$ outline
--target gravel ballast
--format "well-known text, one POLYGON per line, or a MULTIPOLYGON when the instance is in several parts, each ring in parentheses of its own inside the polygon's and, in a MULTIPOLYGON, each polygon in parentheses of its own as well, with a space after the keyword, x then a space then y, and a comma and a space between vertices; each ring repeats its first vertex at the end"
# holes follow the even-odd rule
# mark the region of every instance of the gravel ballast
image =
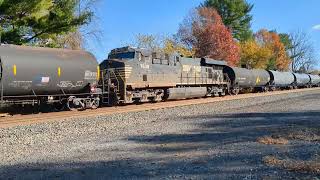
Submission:
POLYGON ((269 155, 286 158, 294 158, 300 160, 309 160, 320 154, 320 142, 300 139, 289 139, 289 143, 285 145, 268 145, 257 142, 260 137, 285 134, 298 128, 305 130, 309 128, 320 129, 320 90, 245 99, 148 111, 101 116, 86 118, 78 118, 4 129, 0 129, 0 179, 89 179, 93 178, 104 179, 110 178, 121 179, 148 179, 152 178, 159 179, 214 179, 281 179, 294 178, 307 179, 319 177, 317 173, 291 171, 281 168, 264 164, 263 158, 269 155))

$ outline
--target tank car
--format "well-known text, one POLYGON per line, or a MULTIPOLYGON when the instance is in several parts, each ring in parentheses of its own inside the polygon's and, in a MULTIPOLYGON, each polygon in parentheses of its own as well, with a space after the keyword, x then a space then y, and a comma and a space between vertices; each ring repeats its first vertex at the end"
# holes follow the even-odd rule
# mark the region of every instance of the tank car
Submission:
POLYGON ((270 77, 269 73, 265 70, 259 69, 251 69, 251 70, 243 68, 225 66, 224 71, 228 76, 230 80, 230 89, 231 93, 237 95, 240 91, 245 90, 252 90, 265 91, 269 88, 270 77))
POLYGON ((62 49, 43 48, 9 45, 0 45, 1 76, 1 100, 2 104, 40 104, 44 103, 48 104, 52 104, 59 108, 66 106, 70 109, 86 108, 97 107, 99 102, 99 97, 95 94, 98 77, 98 64, 93 55, 87 52, 83 51, 68 50, 62 49))
POLYGON ((290 72, 284 72, 268 70, 268 71, 270 75, 270 86, 271 90, 275 90, 276 88, 287 89, 292 89, 294 85, 295 80, 295 76, 290 72))
POLYGON ((293 73, 293 74, 295 78, 295 88, 309 87, 308 86, 310 85, 311 79, 309 75, 308 74, 298 73, 293 73))
POLYGON ((204 58, 189 58, 183 57, 178 54, 170 55, 132 47, 125 47, 112 50, 107 59, 100 64, 102 75, 103 102, 111 104, 141 102, 166 100, 191 98, 209 96, 214 96, 225 95, 227 88, 227 83, 224 79, 224 75, 222 70, 226 63, 222 61, 218 61, 204 58))
POLYGON ((309 74, 310 80, 311 78, 310 85, 313 87, 320 87, 320 76, 319 75, 315 75, 309 74))

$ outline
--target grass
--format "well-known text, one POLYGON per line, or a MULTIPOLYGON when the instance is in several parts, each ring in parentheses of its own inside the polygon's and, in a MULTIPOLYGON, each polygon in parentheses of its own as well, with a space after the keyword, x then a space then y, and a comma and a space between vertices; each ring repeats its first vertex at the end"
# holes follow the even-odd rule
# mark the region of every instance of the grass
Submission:
POLYGON ((302 130, 294 132, 292 132, 287 135, 289 139, 301 140, 310 141, 320 141, 320 133, 319 129, 309 129, 307 130, 302 130))
POLYGON ((257 141, 262 144, 271 145, 285 145, 289 143, 290 142, 286 139, 281 137, 276 137, 270 136, 272 137, 266 136, 260 138, 258 138, 257 141))
POLYGON ((290 171, 303 172, 312 173, 320 175, 320 159, 318 158, 312 159, 314 160, 304 161, 289 159, 280 159, 274 156, 267 156, 263 158, 263 162, 268 165, 271 166, 279 167, 290 171))
MULTIPOLYGON (((268 145, 287 145, 291 141, 303 141, 307 142, 316 143, 320 142, 320 128, 316 125, 312 127, 306 127, 296 126, 288 128, 284 130, 280 130, 276 133, 274 133, 278 135, 267 136, 261 137, 257 139, 257 142, 268 145)), ((280 158, 272 155, 263 157, 263 161, 266 165, 281 168, 290 171, 300 172, 307 173, 312 173, 320 176, 320 157, 318 153, 310 160, 297 160, 288 158, 284 158, 280 159, 280 158)))

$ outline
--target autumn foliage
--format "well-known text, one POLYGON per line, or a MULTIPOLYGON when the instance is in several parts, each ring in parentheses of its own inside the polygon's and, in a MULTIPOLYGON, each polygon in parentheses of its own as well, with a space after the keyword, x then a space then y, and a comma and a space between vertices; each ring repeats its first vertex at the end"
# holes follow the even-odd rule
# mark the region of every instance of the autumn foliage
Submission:
POLYGON ((281 42, 280 37, 276 32, 268 31, 264 29, 262 29, 255 34, 256 41, 263 46, 267 47, 268 48, 272 51, 272 56, 269 63, 269 69, 274 69, 282 71, 288 70, 291 61, 288 55, 285 47, 283 43, 281 42), (274 65, 274 67, 270 66, 270 65, 274 65))
POLYGON ((244 66, 248 68, 254 68, 275 70, 284 71, 288 70, 291 60, 288 54, 286 46, 280 36, 276 32, 263 29, 252 35, 245 41, 237 41, 232 35, 232 30, 225 26, 221 17, 215 9, 203 6, 202 7, 196 8, 190 15, 186 17, 181 25, 177 34, 172 38, 167 38, 163 41, 159 42, 155 36, 146 35, 138 37, 138 47, 144 47, 155 50, 160 50, 168 54, 171 54, 177 52, 186 57, 208 57, 217 60, 226 61, 231 66, 244 66))
POLYGON ((171 39, 166 39, 164 43, 163 51, 168 54, 172 54, 177 52, 178 53, 184 56, 185 57, 191 57, 195 55, 194 51, 190 50, 184 46, 178 43, 171 39))
POLYGON ((253 39, 240 43, 241 51, 241 64, 251 68, 255 68, 268 69, 284 71, 288 69, 291 62, 289 58, 285 47, 283 43, 281 42, 280 37, 276 32, 269 31, 262 29, 255 34, 253 39))
POLYGON ((179 29, 178 36, 181 42, 194 51, 196 57, 209 57, 218 60, 223 60, 227 61, 229 65, 233 66, 238 65, 240 58, 240 49, 234 39, 233 39, 231 31, 224 25, 220 16, 216 10, 211 8, 204 7, 196 9, 191 19, 186 19, 179 29))
POLYGON ((240 43, 241 51, 241 64, 246 66, 247 67, 253 68, 266 69, 269 61, 272 57, 272 50, 269 48, 265 46, 259 44, 253 39, 240 43))

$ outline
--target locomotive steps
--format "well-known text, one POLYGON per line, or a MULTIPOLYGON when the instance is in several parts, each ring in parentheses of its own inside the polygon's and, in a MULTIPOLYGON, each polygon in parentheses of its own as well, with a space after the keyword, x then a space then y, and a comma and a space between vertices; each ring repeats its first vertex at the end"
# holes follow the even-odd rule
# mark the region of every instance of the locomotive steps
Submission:
POLYGON ((106 107, 94 110, 78 111, 74 111, 56 112, 35 114, 25 115, 14 115, 9 117, 5 114, 0 116, 0 128, 7 128, 24 125, 28 125, 47 122, 63 120, 71 120, 78 117, 92 117, 123 113, 134 112, 155 110, 158 109, 171 108, 183 106, 202 104, 218 102, 225 101, 229 101, 243 99, 259 97, 272 96, 284 94, 295 93, 309 91, 313 91, 320 90, 320 88, 311 88, 309 89, 300 89, 284 91, 279 91, 262 93, 248 94, 241 94, 236 96, 232 96, 209 98, 211 97, 206 98, 190 99, 185 100, 171 101, 155 103, 148 103, 137 105, 132 105, 113 107, 106 107))

